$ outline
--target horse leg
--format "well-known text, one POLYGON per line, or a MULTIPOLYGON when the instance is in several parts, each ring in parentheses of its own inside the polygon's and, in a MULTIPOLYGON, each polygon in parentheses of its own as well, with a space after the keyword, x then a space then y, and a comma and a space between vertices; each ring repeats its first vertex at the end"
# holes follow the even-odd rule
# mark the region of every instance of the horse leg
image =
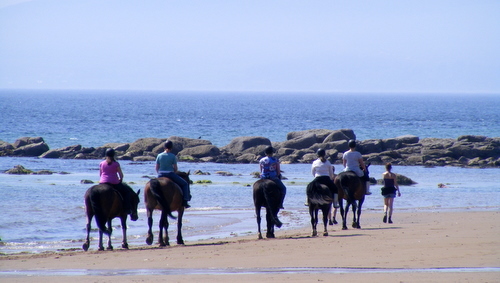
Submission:
POLYGON ((266 219, 267 229, 266 238, 275 238, 274 231, 274 222, 272 218, 272 214, 271 210, 267 209, 266 210, 266 219))
MULTIPOLYGON (((342 219, 343 223, 344 224, 345 223, 344 216, 344 212, 343 199, 341 198, 339 198, 339 203, 340 215, 342 219)), ((343 227, 345 226, 343 224, 343 227)), ((342 228, 344 230, 346 229, 342 228)))
POLYGON ((162 211, 159 223, 159 246, 163 247, 169 244, 168 240, 168 236, 167 232, 168 226, 165 228, 166 224, 168 225, 167 214, 162 211), (166 239, 167 239, 166 244, 163 234, 163 230, 165 229, 166 239))
POLYGON ((360 217, 362 209, 362 205, 364 201, 364 199, 361 199, 358 204, 357 213, 357 223, 356 227, 357 229, 361 229, 360 222, 360 217))
POLYGON ((313 210, 315 209, 311 206, 309 206, 309 211, 311 219, 311 223, 313 232, 312 233, 312 237, 316 237, 317 235, 317 228, 316 230, 317 224, 317 214, 315 215, 315 211, 317 213, 317 211, 313 210))
POLYGON ((110 232, 108 236, 108 244, 107 249, 109 250, 113 250, 113 247, 111 243, 112 229, 112 221, 110 218, 107 223, 109 232, 110 232))
POLYGON ((84 251, 88 251, 88 249, 90 245, 90 238, 91 224, 92 216, 88 216, 87 219, 86 229, 87 233, 86 240, 83 245, 82 248, 84 251))
POLYGON ((178 228, 177 235, 177 244, 180 245, 184 245, 184 243, 182 235, 182 224, 183 212, 185 212, 181 208, 178 214, 177 223, 177 230, 178 228))
POLYGON ((349 201, 346 201, 346 204, 344 212, 342 216, 343 220, 343 225, 342 230, 346 230, 348 229, 346 224, 347 220, 348 213, 349 209, 350 203, 349 201))
POLYGON ((355 200, 352 205, 353 218, 352 227, 354 228, 358 228, 357 225, 358 222, 356 212, 357 214, 357 208, 358 206, 355 200))
POLYGON ((261 208, 259 207, 260 208, 256 208, 256 218, 258 226, 258 239, 263 239, 261 231, 261 208))
POLYGON ((127 232, 126 234, 127 229, 126 222, 127 216, 123 217, 121 217, 122 233, 122 248, 126 249, 130 249, 129 248, 127 240, 127 232))
POLYGON ((153 210, 151 210, 147 209, 148 225, 148 233, 147 231, 148 237, 147 235, 146 241, 147 245, 151 245, 153 242, 154 236, 152 232, 153 216, 152 218, 153 212, 153 210))
POLYGON ((328 218, 329 218, 328 214, 331 205, 327 205, 329 206, 323 206, 322 211, 323 221, 324 227, 324 231, 323 236, 328 236, 327 225, 328 227, 328 218))
POLYGON ((98 250, 100 251, 104 251, 103 240, 103 231, 102 233, 101 229, 99 229, 99 237, 98 250))

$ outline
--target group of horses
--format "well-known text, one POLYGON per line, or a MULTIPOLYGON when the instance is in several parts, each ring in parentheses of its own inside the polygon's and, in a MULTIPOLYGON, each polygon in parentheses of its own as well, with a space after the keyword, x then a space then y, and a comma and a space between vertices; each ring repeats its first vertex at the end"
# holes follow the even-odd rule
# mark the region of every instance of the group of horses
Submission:
MULTIPOLYGON (((137 212, 140 190, 134 192, 127 184, 122 185, 131 191, 130 204, 131 212, 124 211, 123 196, 110 184, 97 184, 88 189, 84 196, 87 220, 87 236, 82 248, 87 251, 90 245, 91 222, 94 217, 99 231, 99 239, 98 250, 104 250, 103 239, 104 234, 108 236, 107 249, 112 250, 111 238, 112 230, 112 219, 120 217, 123 237, 122 248, 128 249, 127 237, 126 232, 127 228, 126 221, 129 214, 132 221, 136 221, 139 217, 137 212)), ((146 183, 144 190, 144 199, 147 212, 148 224, 148 235, 145 243, 152 245, 154 237, 152 232, 153 216, 154 210, 161 210, 159 225, 159 246, 169 246, 168 229, 169 225, 168 218, 177 219, 177 244, 183 245, 182 228, 182 220, 184 211, 182 191, 178 185, 168 178, 161 177, 152 179, 146 183), (172 212, 177 212, 177 216, 173 216, 172 212)), ((266 238, 275 238, 274 227, 281 227, 282 223, 278 217, 281 204, 281 194, 280 189, 274 181, 267 179, 260 179, 253 184, 253 195, 258 231, 258 238, 262 240, 261 225, 261 209, 265 207, 267 229, 266 238)), ((338 190, 340 209, 342 220, 342 230, 347 229, 346 220, 350 205, 353 205, 353 228, 360 228, 359 220, 361 213, 361 208, 365 198, 366 184, 353 172, 342 172, 336 177, 334 182, 338 190), (343 200, 347 201, 344 209, 343 200)), ((327 226, 328 216, 333 200, 333 192, 326 186, 314 181, 308 185, 306 190, 313 231, 313 236, 317 236, 318 212, 322 209, 324 229, 324 236, 328 235, 327 226)), ((190 183, 189 172, 177 172, 183 179, 190 183)))
MULTIPOLYGON (((153 216, 154 209, 161 210, 161 215, 159 223, 159 246, 168 246, 169 242, 168 229, 169 225, 168 218, 177 219, 177 244, 184 244, 181 231, 183 214, 184 214, 183 197, 180 187, 170 179, 165 177, 161 177, 152 179, 146 183, 144 190, 144 199, 147 212, 148 222, 148 235, 146 241, 148 245, 152 245, 154 237, 152 232, 153 216), (177 211, 177 217, 171 213, 177 211)), ((97 226, 99 230, 99 241, 98 250, 104 250, 103 241, 103 234, 108 235, 108 242, 107 249, 112 250, 111 238, 112 228, 112 220, 117 217, 120 217, 123 235, 122 248, 128 249, 126 232, 127 228, 126 223, 128 212, 124 210, 123 197, 112 185, 106 184, 98 184, 88 189, 84 196, 85 202, 87 221, 87 235, 86 240, 82 247, 87 252, 90 242, 91 220, 95 216, 97 226)), ((135 192, 126 184, 122 185, 131 191, 130 204, 131 210, 130 217, 133 222, 138 219, 137 212, 140 190, 135 192)), ((189 172, 178 172, 179 175, 190 184, 189 172)))

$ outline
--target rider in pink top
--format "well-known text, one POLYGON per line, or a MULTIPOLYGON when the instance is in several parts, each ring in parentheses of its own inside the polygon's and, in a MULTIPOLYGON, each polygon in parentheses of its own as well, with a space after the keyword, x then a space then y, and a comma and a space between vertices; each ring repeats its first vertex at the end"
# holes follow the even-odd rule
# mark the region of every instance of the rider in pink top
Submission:
POLYGON ((115 161, 111 161, 111 163, 109 163, 108 158, 107 156, 106 160, 102 161, 100 164, 100 179, 99 183, 119 184, 121 182, 123 178, 123 174, 119 163, 115 161))
POLYGON ((130 196, 133 191, 127 187, 122 184, 123 176, 124 176, 119 163, 115 160, 115 153, 114 149, 110 148, 105 151, 106 159, 100 163, 100 179, 99 183, 103 184, 105 183, 113 186, 121 195, 123 199, 123 207, 126 213, 129 214, 131 213, 130 200, 130 196))

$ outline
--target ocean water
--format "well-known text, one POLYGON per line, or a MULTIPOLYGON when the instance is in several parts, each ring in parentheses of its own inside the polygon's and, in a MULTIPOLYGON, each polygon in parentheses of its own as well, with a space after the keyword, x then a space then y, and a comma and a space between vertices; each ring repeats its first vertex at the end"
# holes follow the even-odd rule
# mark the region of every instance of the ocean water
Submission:
POLYGON ((241 136, 262 136, 274 141, 285 141, 288 132, 312 129, 335 129, 349 128, 354 130, 358 140, 391 138, 403 135, 414 135, 419 137, 454 138, 464 134, 500 137, 500 95, 376 94, 361 94, 255 93, 233 93, 98 91, 4 91, 0 92, 0 139, 11 143, 21 136, 42 136, 52 149, 77 144, 96 147, 111 142, 132 142, 140 138, 149 137, 166 138, 172 135, 191 138, 202 138, 210 141, 217 146, 227 145, 233 138, 241 136))
MULTIPOLYGON (((165 138, 173 135, 194 138, 203 137, 219 147, 228 144, 232 138, 240 136, 263 136, 275 141, 285 141, 287 132, 321 128, 329 129, 352 128, 359 139, 388 138, 409 134, 423 137, 455 138, 461 135, 470 134, 500 137, 500 95, 406 95, 342 94, 185 93, 86 91, 0 91, 0 140, 11 142, 22 136, 42 136, 52 149, 79 143, 84 146, 99 146, 111 142, 132 142, 143 137, 165 138)), ((0 203, 2 214, 0 218, 0 253, 40 252, 73 249, 80 249, 86 234, 83 195, 90 186, 79 182, 84 179, 98 181, 98 160, 71 160, 0 157, 0 172, 19 164, 34 171, 45 169, 57 172, 51 175, 9 175, 0 173, 0 203)), ((188 244, 198 240, 245 235, 256 235, 257 230, 252 200, 251 185, 256 181, 251 174, 259 169, 256 164, 182 163, 178 166, 184 171, 202 170, 211 174, 203 176, 192 176, 193 180, 211 180, 212 184, 192 186, 193 199, 184 219, 183 234, 188 244), (234 176, 218 176, 217 171, 230 171, 234 176)), ((497 182, 500 170, 492 168, 487 169, 444 167, 431 168, 415 167, 395 167, 394 171, 409 177, 419 184, 402 187, 403 196, 395 200, 396 216, 398 211, 444 211, 496 210, 500 208, 500 186, 497 182), (438 189, 437 183, 446 183, 448 188, 438 189)), ((309 164, 283 164, 285 183, 288 189, 284 212, 279 215, 284 224, 282 230, 310 225, 307 209, 303 204, 305 199, 305 186, 312 180, 309 164)), ((154 176, 154 163, 121 161, 127 182, 136 190, 143 189, 148 176, 154 176)), ((147 220, 143 202, 140 202, 139 221, 127 221, 130 246, 146 245, 147 220)), ((366 197, 364 211, 380 212, 384 206, 379 192, 380 186, 373 186, 373 195, 366 197)), ((115 248, 120 247, 121 235, 119 220, 115 218, 113 240, 115 248)), ((384 170, 382 166, 371 166, 371 176, 378 178, 384 170)), ((93 230, 90 250, 97 248, 97 231, 93 230)), ((159 212, 155 212, 153 230, 157 238, 159 212)), ((171 221, 170 235, 175 235, 175 221, 171 221)), ((369 227, 380 223, 365 223, 361 225, 369 227)), ((338 173, 341 165, 335 165, 338 173)))

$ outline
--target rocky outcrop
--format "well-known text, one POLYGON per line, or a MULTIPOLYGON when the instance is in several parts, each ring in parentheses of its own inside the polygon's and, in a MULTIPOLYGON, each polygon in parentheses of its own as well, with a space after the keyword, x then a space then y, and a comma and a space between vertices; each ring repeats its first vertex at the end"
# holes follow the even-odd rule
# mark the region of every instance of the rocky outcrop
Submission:
MULTIPOLYGON (((171 140, 174 144, 173 151, 180 160, 191 162, 242 163, 256 163, 264 154, 265 148, 271 145, 276 149, 275 156, 279 158, 282 163, 309 163, 316 159, 316 150, 325 149, 331 163, 342 163, 342 153, 348 150, 348 140, 357 138, 351 129, 334 130, 318 129, 313 130, 290 132, 287 136, 287 140, 280 142, 271 142, 268 138, 256 136, 250 137, 236 137, 227 145, 219 148, 207 140, 195 139, 173 136, 166 138, 143 138, 131 143, 109 143, 97 148, 92 147, 88 148, 77 145, 51 150, 41 137, 24 137, 17 140, 12 144, 0 141, 0 156, 37 156, 41 158, 94 159, 102 159, 107 148, 114 148, 117 153, 118 159, 140 161, 154 161, 157 155, 163 151, 164 141, 171 140)), ((366 161, 376 165, 381 165, 390 162, 396 165, 486 167, 500 167, 500 138, 492 138, 484 136, 464 135, 455 139, 427 138, 421 139, 413 134, 386 139, 371 139, 358 141, 358 149, 366 161)))

